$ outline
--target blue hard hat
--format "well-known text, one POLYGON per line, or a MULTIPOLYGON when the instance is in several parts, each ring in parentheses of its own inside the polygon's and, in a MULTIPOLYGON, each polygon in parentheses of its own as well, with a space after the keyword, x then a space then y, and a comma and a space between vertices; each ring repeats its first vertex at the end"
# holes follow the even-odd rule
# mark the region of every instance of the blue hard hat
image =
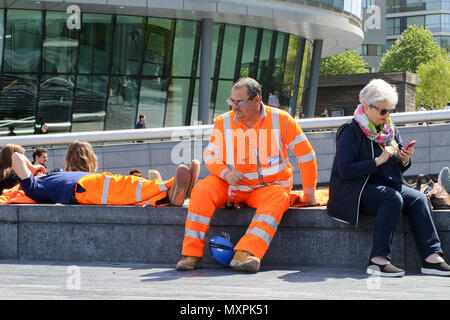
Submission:
POLYGON ((211 253, 216 262, 223 266, 228 267, 234 255, 233 246, 228 240, 221 236, 212 236, 209 245, 209 249, 211 253))

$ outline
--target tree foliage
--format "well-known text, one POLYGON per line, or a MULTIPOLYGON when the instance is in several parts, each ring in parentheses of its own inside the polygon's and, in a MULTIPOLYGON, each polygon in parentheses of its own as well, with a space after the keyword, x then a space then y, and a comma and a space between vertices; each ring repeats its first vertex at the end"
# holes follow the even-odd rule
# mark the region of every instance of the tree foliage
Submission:
POLYGON ((439 55, 433 60, 419 65, 417 72, 420 78, 420 84, 416 89, 416 93, 415 97, 416 103, 416 107, 421 103, 433 109, 440 109, 450 101, 450 58, 445 54, 439 55))
POLYGON ((354 51, 348 51, 337 55, 324 58, 321 61, 320 71, 319 75, 323 76, 330 75, 338 75, 357 74, 366 73, 369 71, 365 67, 365 63, 362 57, 357 52, 353 50, 354 51))
POLYGON ((427 30, 422 26, 410 25, 394 43, 390 50, 386 53, 381 62, 379 72, 396 72, 407 71, 415 73, 420 64, 429 62, 446 51, 439 46, 435 40, 433 39, 431 31, 427 30))

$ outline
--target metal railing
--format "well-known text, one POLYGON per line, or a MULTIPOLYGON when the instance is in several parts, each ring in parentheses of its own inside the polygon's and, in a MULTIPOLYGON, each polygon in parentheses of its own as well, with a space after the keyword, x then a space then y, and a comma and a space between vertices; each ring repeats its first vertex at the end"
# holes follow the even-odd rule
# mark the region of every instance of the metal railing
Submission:
MULTIPOLYGON (((106 131, 78 132, 74 133, 16 136, 0 137, 0 148, 9 143, 18 144, 24 146, 43 146, 66 145, 77 139, 83 139, 92 143, 102 143, 150 140, 162 140, 199 139, 209 139, 213 125, 201 125, 197 126, 170 127, 146 129, 137 129, 106 131)), ((395 124, 425 123, 440 121, 450 121, 450 110, 439 110, 437 111, 409 112, 391 114, 391 116, 395 124)), ((352 116, 344 117, 314 118, 299 119, 297 121, 304 131, 331 129, 337 128, 344 123, 351 120, 352 116)))

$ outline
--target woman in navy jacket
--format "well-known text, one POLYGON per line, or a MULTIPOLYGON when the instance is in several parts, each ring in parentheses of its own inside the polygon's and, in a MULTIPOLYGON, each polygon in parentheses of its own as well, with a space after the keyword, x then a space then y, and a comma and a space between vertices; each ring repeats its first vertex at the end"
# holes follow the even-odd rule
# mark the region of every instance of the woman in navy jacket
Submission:
POLYGON ((404 276, 404 271, 391 264, 391 247, 395 229, 402 213, 407 214, 422 262, 421 273, 450 276, 450 267, 443 259, 440 241, 433 222, 426 198, 421 192, 402 184, 402 173, 410 167, 411 163, 410 159, 414 151, 414 146, 405 147, 397 129, 390 118, 390 113, 394 112, 398 99, 396 89, 383 80, 374 79, 360 93, 359 99, 361 104, 356 108, 352 122, 344 125, 338 130, 336 138, 336 152, 330 179, 330 195, 327 207, 329 215, 342 222, 357 225, 359 213, 376 216, 373 238, 373 244, 366 273, 382 276, 393 277, 404 276))

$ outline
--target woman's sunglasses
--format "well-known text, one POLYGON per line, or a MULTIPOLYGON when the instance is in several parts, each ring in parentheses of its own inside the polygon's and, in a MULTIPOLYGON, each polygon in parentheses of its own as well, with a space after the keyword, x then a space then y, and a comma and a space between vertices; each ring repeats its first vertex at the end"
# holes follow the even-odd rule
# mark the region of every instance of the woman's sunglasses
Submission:
POLYGON ((369 104, 369 107, 373 108, 379 111, 380 115, 383 116, 387 114, 389 112, 390 114, 396 112, 396 108, 394 107, 390 109, 381 109, 373 105, 369 104))

